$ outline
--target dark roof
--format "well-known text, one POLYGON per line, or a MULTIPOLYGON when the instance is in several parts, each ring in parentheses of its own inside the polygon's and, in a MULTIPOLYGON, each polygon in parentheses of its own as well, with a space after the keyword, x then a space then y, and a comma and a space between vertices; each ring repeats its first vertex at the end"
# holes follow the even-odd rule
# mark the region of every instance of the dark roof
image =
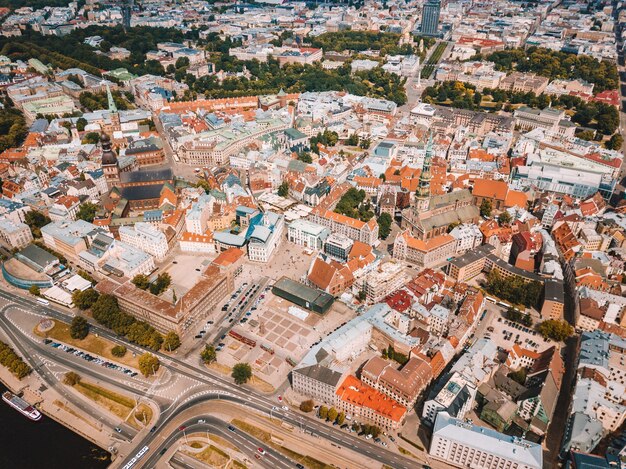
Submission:
POLYGON ((101 165, 107 165, 111 166, 113 165, 117 165, 118 161, 115 152, 112 150, 110 137, 106 134, 101 135, 102 154, 101 165))
POLYGON ((31 243, 19 252, 19 257, 24 260, 26 260, 30 263, 37 266, 41 267, 43 269, 59 260, 56 257, 45 250, 31 243))
POLYGON ((167 168, 166 169, 146 170, 140 170, 120 173, 120 179, 122 183, 158 182, 169 181, 173 181, 173 175, 171 169, 167 168))
POLYGON ((160 197, 162 186, 161 184, 152 184, 154 185, 134 186, 121 188, 121 196, 129 201, 141 200, 154 199, 159 199, 160 197))
POLYGON ((480 246, 473 250, 467 252, 463 255, 455 258, 450 261, 451 264, 461 268, 471 264, 485 257, 494 250, 494 247, 488 244, 485 244, 480 246))
POLYGON ((559 280, 549 279, 545 281, 544 289, 544 299, 564 304, 564 286, 563 281, 559 280))
POLYGON ((318 364, 298 369, 293 371, 294 373, 298 373, 307 377, 331 386, 337 386, 343 374, 318 364))

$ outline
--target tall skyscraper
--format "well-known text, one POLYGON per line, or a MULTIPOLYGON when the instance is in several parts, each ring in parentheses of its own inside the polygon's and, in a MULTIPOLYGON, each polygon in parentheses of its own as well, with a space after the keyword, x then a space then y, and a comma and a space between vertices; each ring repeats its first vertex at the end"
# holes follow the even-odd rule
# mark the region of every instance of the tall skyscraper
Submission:
POLYGON ((438 31, 439 19, 441 7, 441 0, 429 0, 423 5, 421 28, 421 34, 429 36, 438 36, 438 31))

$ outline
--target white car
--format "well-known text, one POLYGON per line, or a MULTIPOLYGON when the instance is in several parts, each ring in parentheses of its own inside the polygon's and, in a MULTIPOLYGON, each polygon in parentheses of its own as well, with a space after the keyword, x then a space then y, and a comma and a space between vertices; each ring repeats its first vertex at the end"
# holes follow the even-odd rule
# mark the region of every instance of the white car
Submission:
POLYGON ((287 406, 282 406, 282 409, 286 411, 290 410, 289 409, 289 407, 287 406))

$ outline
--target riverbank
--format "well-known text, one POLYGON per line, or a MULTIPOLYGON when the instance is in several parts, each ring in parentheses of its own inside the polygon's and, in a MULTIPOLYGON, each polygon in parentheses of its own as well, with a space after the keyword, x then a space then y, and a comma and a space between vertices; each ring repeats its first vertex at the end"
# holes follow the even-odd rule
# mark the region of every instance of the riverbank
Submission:
MULTIPOLYGON (((45 467, 49 469, 81 469, 86 467, 97 469, 109 467, 111 460, 111 455, 91 440, 84 438, 79 429, 71 427, 71 419, 65 417, 70 413, 62 408, 54 412, 54 406, 37 406, 44 416, 38 423, 31 421, 4 403, 0 403, 0 421, 4 424, 0 426, 0 467, 45 467)), ((24 391, 24 397, 33 404, 32 396, 22 384, 14 379, 6 379, 6 369, 1 369, 0 374, 0 393, 7 389, 15 393, 24 391)))

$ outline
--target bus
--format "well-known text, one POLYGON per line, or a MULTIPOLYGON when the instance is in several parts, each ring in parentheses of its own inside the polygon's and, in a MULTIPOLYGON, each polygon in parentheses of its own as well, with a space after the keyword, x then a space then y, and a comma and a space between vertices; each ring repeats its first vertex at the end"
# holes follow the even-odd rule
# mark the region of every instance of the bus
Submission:
POLYGON ((149 450, 149 446, 145 446, 125 465, 124 465, 122 469, 129 469, 133 467, 149 450))
POLYGON ((41 298, 37 298, 37 300, 36 301, 41 304, 44 305, 48 306, 50 304, 48 300, 41 298))

